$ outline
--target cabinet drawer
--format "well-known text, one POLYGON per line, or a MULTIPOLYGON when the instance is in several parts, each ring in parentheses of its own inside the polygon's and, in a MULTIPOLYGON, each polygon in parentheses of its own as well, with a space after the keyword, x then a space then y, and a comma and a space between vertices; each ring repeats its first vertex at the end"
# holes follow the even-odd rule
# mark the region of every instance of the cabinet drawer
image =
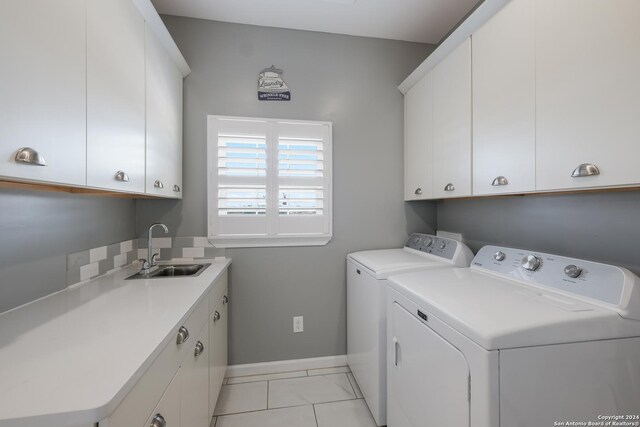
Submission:
POLYGON ((140 426, 143 427, 150 427, 156 419, 162 420, 166 423, 166 427, 180 427, 180 375, 176 375, 171 382, 157 405, 145 423, 140 426))
POLYGON ((175 328, 171 333, 171 339, 149 368, 141 377, 133 388, 108 419, 107 427, 129 427, 137 425, 142 426, 146 419, 150 416, 153 409, 158 403, 178 369, 187 352, 193 349, 196 341, 196 335, 206 324, 208 319, 207 300, 203 299, 185 322, 175 328), (179 329, 183 325, 189 332, 189 337, 183 344, 177 345, 176 340, 179 329))
POLYGON ((228 273, 228 269, 226 269, 224 273, 217 279, 210 291, 208 299, 209 301, 208 305, 209 313, 213 312, 214 309, 218 304, 223 295, 227 295, 228 273))

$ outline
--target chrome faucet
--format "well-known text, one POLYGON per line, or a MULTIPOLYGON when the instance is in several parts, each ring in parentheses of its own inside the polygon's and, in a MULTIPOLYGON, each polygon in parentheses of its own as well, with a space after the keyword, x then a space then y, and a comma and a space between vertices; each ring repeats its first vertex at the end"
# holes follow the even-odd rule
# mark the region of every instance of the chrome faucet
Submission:
POLYGON ((157 265, 156 258, 160 255, 157 253, 153 253, 152 237, 153 229, 158 226, 163 228, 166 235, 169 231, 166 225, 161 223, 154 223, 149 227, 148 232, 148 255, 147 259, 140 259, 141 265, 140 274, 146 275, 153 271, 157 265))

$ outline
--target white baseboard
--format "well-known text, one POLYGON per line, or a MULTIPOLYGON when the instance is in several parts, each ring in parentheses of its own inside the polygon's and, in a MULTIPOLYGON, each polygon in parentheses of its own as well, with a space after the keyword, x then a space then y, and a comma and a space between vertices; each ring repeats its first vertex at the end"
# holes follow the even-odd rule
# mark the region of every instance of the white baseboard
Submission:
POLYGON ((327 368, 347 365, 347 355, 337 355, 335 356, 290 360, 238 365, 233 365, 227 367, 226 374, 227 378, 244 376, 286 372, 301 370, 327 368))

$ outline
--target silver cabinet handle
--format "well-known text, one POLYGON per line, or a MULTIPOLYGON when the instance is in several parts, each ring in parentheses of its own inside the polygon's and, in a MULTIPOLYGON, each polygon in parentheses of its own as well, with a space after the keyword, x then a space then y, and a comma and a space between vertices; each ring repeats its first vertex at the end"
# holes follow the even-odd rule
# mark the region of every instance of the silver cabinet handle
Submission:
POLYGON ((455 190, 455 186, 451 183, 449 183, 444 187, 444 191, 450 192, 455 190))
POLYGON ((163 183, 161 182, 163 181, 157 180, 154 183, 154 187, 157 188, 163 189, 164 187, 163 183))
POLYGON ((129 176, 123 171, 119 170, 121 171, 117 171, 114 177, 116 181, 125 182, 129 182, 130 180, 129 176))
POLYGON ((422 194, 422 190, 421 188, 417 188, 414 192, 415 195, 420 195, 422 194))
POLYGON ((506 177, 502 176, 497 176, 493 181, 491 185, 494 186, 505 186, 509 183, 506 177))
POLYGON ((223 304, 227 304, 229 301, 228 297, 226 296, 228 295, 224 295, 222 299, 223 303, 223 304))
POLYGON ((167 424, 165 419, 162 415, 158 413, 154 417, 151 422, 150 427, 166 427, 167 424))
POLYGON ((201 355, 204 351, 204 345, 201 341, 197 341, 196 345, 195 346, 194 356, 197 357, 201 355))
POLYGON ((393 337, 392 342, 393 340, 394 346, 394 366, 398 366, 398 349, 399 345, 397 337, 393 337))
POLYGON ((221 316, 219 312, 217 311, 215 311, 213 317, 214 322, 220 320, 221 316))
POLYGON ((173 190, 175 192, 181 192, 181 189, 179 185, 174 185, 173 190))
POLYGON ((188 340, 189 336, 189 332, 187 328, 183 326, 178 331, 176 343, 179 345, 182 344, 188 340))
POLYGON ((37 151, 30 147, 23 147, 16 152, 15 159, 16 162, 37 166, 48 166, 43 156, 40 155, 37 151))
POLYGON ((575 178, 591 176, 595 176, 600 174, 599 168, 595 164, 589 163, 584 163, 577 166, 574 170, 571 175, 572 178, 575 178))

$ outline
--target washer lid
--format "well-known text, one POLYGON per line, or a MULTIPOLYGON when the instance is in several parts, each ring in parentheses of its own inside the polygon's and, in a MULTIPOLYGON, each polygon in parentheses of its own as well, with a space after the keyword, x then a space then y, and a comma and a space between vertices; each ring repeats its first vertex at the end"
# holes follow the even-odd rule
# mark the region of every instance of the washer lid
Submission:
POLYGON ((389 286, 484 348, 490 350, 636 336, 640 336, 640 322, 624 319, 615 311, 553 292, 529 286, 507 278, 503 278, 471 269, 456 269, 421 271, 389 277, 389 286))
POLYGON ((450 267, 468 267, 473 259, 473 254, 469 248, 461 242, 448 238, 418 233, 414 233, 409 236, 404 248, 363 251, 349 254, 348 258, 358 263, 378 279, 386 279, 389 275, 423 269, 450 267))
POLYGON ((451 262, 444 259, 438 259, 434 256, 405 248, 401 249, 394 249, 363 251, 354 253, 348 255, 348 259, 355 261, 367 269, 377 279, 385 279, 390 275, 424 269, 451 267, 451 262))

